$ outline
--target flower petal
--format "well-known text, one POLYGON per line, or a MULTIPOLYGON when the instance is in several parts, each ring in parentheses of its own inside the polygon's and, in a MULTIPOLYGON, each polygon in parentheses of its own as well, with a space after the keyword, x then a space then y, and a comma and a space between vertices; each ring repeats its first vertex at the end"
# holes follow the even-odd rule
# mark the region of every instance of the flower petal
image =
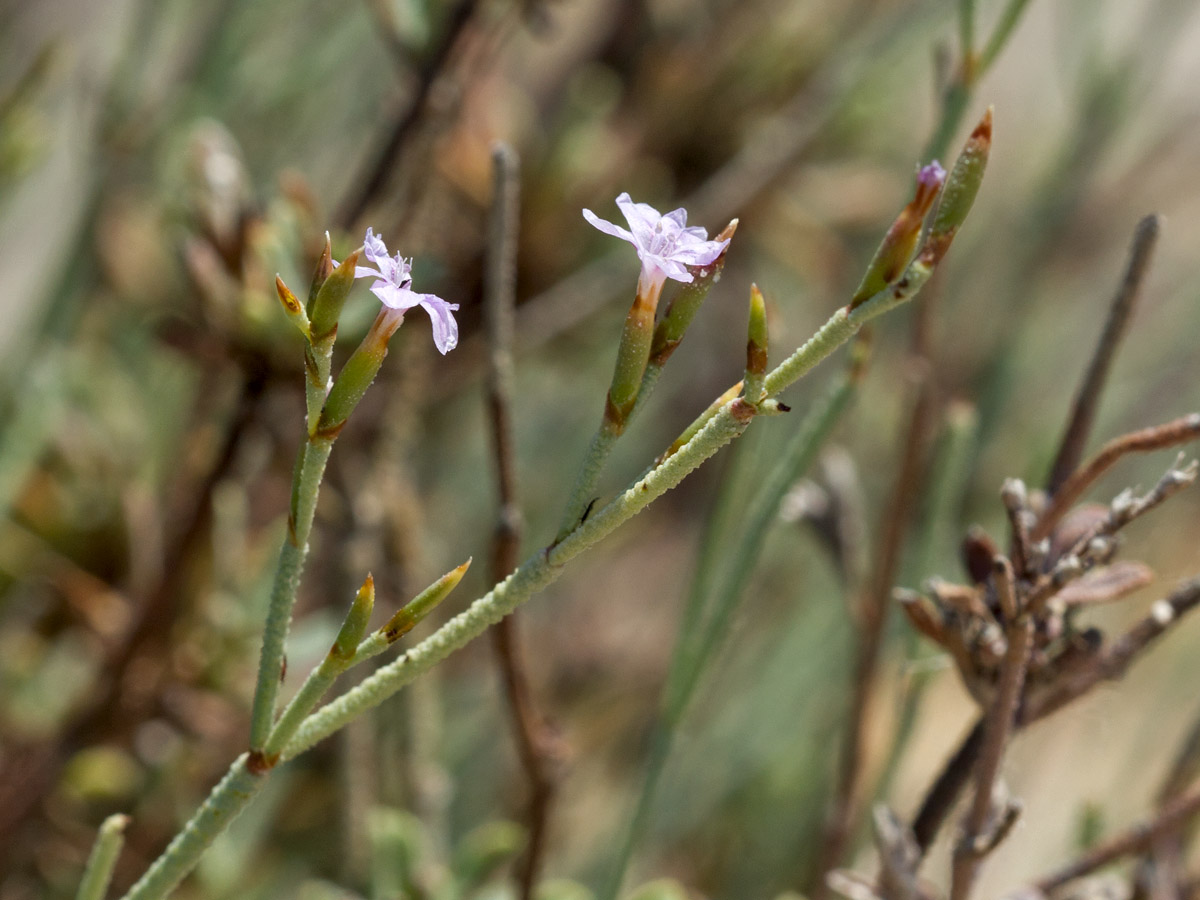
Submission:
POLYGON ((420 303, 420 295, 406 288, 399 287, 391 282, 381 280, 372 285, 371 290, 381 301, 384 305, 396 310, 407 310, 420 303))
POLYGON ((434 341, 437 348, 443 355, 455 348, 458 342, 458 327, 452 311, 459 309, 459 305, 450 303, 432 294, 414 294, 420 304, 430 316, 434 341))
POLYGON ((663 217, 657 210, 647 204, 633 202, 628 193, 623 193, 616 198, 616 203, 627 220, 633 233, 640 244, 648 244, 656 229, 663 217))
POLYGON ((385 243, 379 236, 375 235, 372 228, 368 227, 364 240, 364 254, 368 260, 381 268, 380 259, 388 259, 388 251, 385 243))
POLYGON ((656 261, 657 266, 671 279, 684 283, 691 283, 694 279, 693 275, 688 271, 687 264, 673 256, 666 258, 661 258, 656 261))
POLYGON ((678 208, 663 215, 661 218, 674 222, 678 227, 681 232, 685 230, 687 215, 686 209, 682 208, 678 208))
POLYGON ((724 241, 708 241, 685 244, 682 240, 670 255, 671 259, 678 261, 689 266, 697 266, 708 265, 717 259, 730 241, 724 241))
POLYGON ((630 232, 623 228, 605 220, 601 219, 588 209, 583 209, 582 212, 585 219, 598 230, 636 245, 635 237, 630 232))

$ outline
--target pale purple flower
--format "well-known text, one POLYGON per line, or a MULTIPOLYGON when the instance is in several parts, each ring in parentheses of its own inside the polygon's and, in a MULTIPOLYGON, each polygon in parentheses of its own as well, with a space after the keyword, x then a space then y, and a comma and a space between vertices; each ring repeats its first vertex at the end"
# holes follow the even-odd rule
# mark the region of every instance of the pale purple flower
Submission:
POLYGON ((642 262, 641 284, 660 288, 667 278, 690 284, 694 279, 689 267, 704 266, 715 262, 730 241, 709 241, 704 227, 686 227, 686 209, 680 208, 663 215, 647 204, 633 202, 627 192, 616 197, 617 204, 630 226, 628 230, 599 218, 587 208, 582 211, 587 221, 599 230, 633 244, 642 262))
POLYGON ((370 289, 388 309, 396 311, 402 319, 404 312, 419 304, 430 316, 434 341, 438 350, 444 355, 456 347, 458 340, 458 326, 452 314, 460 305, 450 303, 434 295, 414 292, 411 288, 411 260, 406 260, 397 253, 394 257, 388 255, 388 250, 383 240, 374 234, 372 228, 368 228, 364 240, 364 257, 376 267, 356 266, 355 278, 372 277, 376 279, 370 289))

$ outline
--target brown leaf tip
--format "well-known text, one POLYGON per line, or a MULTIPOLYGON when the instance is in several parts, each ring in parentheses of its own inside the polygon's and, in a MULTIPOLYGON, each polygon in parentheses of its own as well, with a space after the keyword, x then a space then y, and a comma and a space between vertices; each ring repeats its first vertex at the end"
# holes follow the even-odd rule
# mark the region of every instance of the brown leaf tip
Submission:
POLYGON ((990 144, 992 136, 993 112, 994 106, 989 106, 986 110, 982 118, 973 131, 970 137, 970 141, 976 141, 990 144))

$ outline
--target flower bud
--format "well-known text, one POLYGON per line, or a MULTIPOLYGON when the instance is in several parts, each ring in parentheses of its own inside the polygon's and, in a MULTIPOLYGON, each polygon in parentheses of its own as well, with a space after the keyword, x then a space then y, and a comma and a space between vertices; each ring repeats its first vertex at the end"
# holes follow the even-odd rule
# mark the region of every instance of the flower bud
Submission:
POLYGON ((330 650, 330 655, 339 660, 347 661, 353 658, 356 650, 366 631, 376 598, 373 578, 369 573, 357 594, 330 650))
POLYGON ((885 235, 850 302, 851 310, 881 291, 901 275, 913 257, 925 218, 937 197, 947 174, 936 160, 918 170, 914 198, 899 214, 885 235))
POLYGON ((421 621, 455 589, 462 579, 473 561, 469 559, 437 580, 401 609, 379 630, 391 643, 410 631, 421 621))
POLYGON ((750 294, 750 309, 748 327, 747 354, 743 394, 748 402, 756 404, 762 399, 763 385, 768 363, 768 332, 766 308, 764 297, 756 284, 752 284, 750 294))
POLYGON ((313 300, 310 312, 312 338, 315 342, 329 339, 336 334, 337 323, 343 307, 355 279, 355 270, 359 257, 359 252, 355 251, 348 256, 321 284, 313 300))
POLYGON ((617 359, 604 413, 604 425, 617 435, 624 430, 626 421, 636 403, 650 355, 656 309, 662 287, 662 281, 647 283, 640 278, 637 295, 625 321, 619 345, 617 359))
POLYGON ((290 320, 306 338, 310 338, 310 322, 303 306, 283 281, 281 277, 277 274, 275 282, 277 294, 286 314, 290 320))
POLYGON ((315 434, 331 440, 336 436, 375 378, 387 354, 388 341, 403 322, 403 312, 383 307, 367 334, 338 374, 321 411, 315 434))
POLYGON ((334 269, 330 236, 326 231, 325 236, 325 243, 316 265, 311 283, 307 305, 307 311, 311 314, 315 299, 320 289, 334 269))
MULTIPOLYGON (((707 265, 688 267, 694 281, 679 285, 678 289, 655 330, 650 351, 650 362, 660 366, 664 364, 679 344, 711 288, 719 279, 728 249, 727 245, 717 258, 707 265)), ((719 242, 729 242, 736 231, 739 222, 735 217, 713 240, 719 242)))
POLYGON ((990 150, 992 133, 992 107, 988 107, 984 115, 966 142, 948 178, 926 242, 921 252, 921 260, 935 266, 948 249, 958 230, 968 214, 977 194, 984 175, 990 150))

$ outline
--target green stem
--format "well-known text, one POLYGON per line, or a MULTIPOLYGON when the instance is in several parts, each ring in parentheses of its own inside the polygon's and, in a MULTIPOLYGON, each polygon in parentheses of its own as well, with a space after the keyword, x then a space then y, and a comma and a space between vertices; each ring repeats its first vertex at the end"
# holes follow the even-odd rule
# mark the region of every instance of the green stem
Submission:
POLYGON ((95 843, 89 856, 77 894, 77 900, 103 900, 109 886, 115 865, 124 841, 123 832, 129 820, 128 815, 116 814, 105 819, 99 830, 95 843))
POLYGON ((1004 47, 1030 0, 1010 0, 1001 14, 993 32, 981 54, 978 66, 978 74, 986 72, 1004 47))
MULTIPOLYGON (((608 458, 621 433, 611 428, 606 420, 593 436, 564 511, 557 538, 562 539, 580 524, 589 505, 595 498, 596 487, 608 458)), ((663 369, 662 364, 651 361, 647 365, 635 403, 625 420, 625 427, 642 408, 656 386, 663 369)))
MULTIPOLYGON (((558 578, 567 562, 594 545, 683 479, 747 428, 755 411, 737 397, 725 403, 689 441, 555 545, 529 559, 509 577, 414 648, 348 692, 306 718, 282 752, 282 759, 294 757, 383 701, 558 578)), ((202 806, 123 900, 161 900, 187 875, 216 836, 245 807, 266 781, 266 772, 252 772, 247 765, 249 754, 241 755, 202 806)), ((842 307, 819 332, 765 379, 768 397, 781 391, 827 357, 868 321, 909 300, 930 275, 918 260, 898 283, 850 311, 842 307)), ((307 526, 295 532, 306 536, 316 502, 315 489, 332 443, 328 442, 309 459, 310 443, 298 469, 294 508, 309 511, 307 526)), ((273 710, 279 669, 260 667, 260 688, 265 670, 273 681, 266 710, 273 710)), ((358 659, 373 639, 367 637, 354 656, 358 659)))
POLYGON ((673 743, 675 732, 674 724, 661 719, 654 725, 643 783, 635 811, 619 848, 614 864, 605 881, 600 887, 599 898, 614 898, 618 895, 635 848, 648 825, 652 804, 673 743))
POLYGON ((339 662, 328 655, 317 667, 313 669, 299 690, 283 711, 263 746, 262 753, 268 760, 277 757, 335 680, 346 668, 345 661, 339 662))
POLYGON ((167 896, 194 867, 203 853, 258 792, 266 782, 266 774, 254 774, 247 767, 248 754, 243 754, 234 763, 206 800, 162 854, 121 900, 158 900, 167 896))
MULTIPOLYGON (((284 751, 284 758, 291 758, 342 728, 350 720, 382 702, 558 578, 564 564, 601 540, 683 479, 747 428, 754 411, 736 398, 723 406, 686 444, 557 543, 526 561, 518 570, 420 644, 308 718, 284 751)), ((867 322, 910 300, 933 271, 918 259, 899 282, 852 310, 842 306, 810 340, 767 376, 764 384, 769 398, 781 392, 842 345, 867 322)))
POLYGON ((292 501, 288 531, 281 550, 267 616, 253 705, 250 743, 253 750, 261 749, 269 736, 274 719, 277 696, 283 670, 285 646, 298 587, 304 564, 322 476, 332 448, 332 440, 310 438, 305 444, 294 476, 292 501))

